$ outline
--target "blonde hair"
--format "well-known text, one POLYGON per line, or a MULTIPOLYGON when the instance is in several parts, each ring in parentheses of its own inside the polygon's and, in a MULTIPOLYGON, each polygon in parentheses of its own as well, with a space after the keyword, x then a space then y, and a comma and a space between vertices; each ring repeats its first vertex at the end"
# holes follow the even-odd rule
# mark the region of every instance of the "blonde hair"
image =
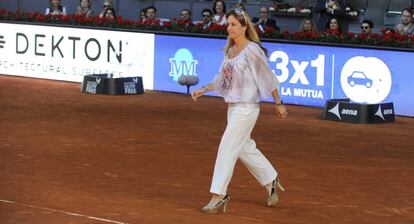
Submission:
POLYGON ((301 23, 300 26, 299 32, 305 32, 304 27, 304 25, 306 21, 310 21, 311 25, 311 32, 318 33, 318 30, 314 21, 312 18, 304 18, 301 23))
MULTIPOLYGON (((226 18, 227 20, 230 16, 234 16, 240 23, 243 27, 247 27, 245 34, 245 37, 250 41, 258 44, 265 54, 267 56, 268 51, 264 48, 261 46, 261 42, 258 34, 255 28, 253 23, 252 23, 249 15, 246 11, 241 8, 230 9, 226 14, 226 18)), ((223 49, 226 56, 228 56, 229 50, 235 43, 232 39, 228 37, 227 39, 227 43, 223 49)))

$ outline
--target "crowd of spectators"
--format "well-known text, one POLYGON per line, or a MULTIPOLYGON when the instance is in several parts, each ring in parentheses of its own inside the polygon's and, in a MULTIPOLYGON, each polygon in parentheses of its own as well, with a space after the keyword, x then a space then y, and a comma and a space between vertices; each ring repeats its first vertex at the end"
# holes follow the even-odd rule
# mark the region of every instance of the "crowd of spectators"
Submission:
MULTIPOLYGON (((194 15, 190 9, 186 8, 179 10, 175 18, 160 18, 157 13, 157 8, 153 6, 146 7, 136 13, 136 19, 123 18, 117 14, 112 0, 101 0, 101 7, 92 7, 92 0, 79 0, 77 10, 67 13, 67 9, 61 0, 49 0, 49 4, 43 13, 37 12, 23 12, 19 10, 12 12, 0 8, 0 20, 49 23, 68 23, 74 25, 111 27, 116 28, 173 32, 197 33, 219 35, 227 35, 227 22, 225 16, 227 9, 236 7, 248 11, 242 1, 228 7, 224 0, 215 0, 211 2, 211 8, 203 8, 200 15, 194 15), (197 16, 197 20, 192 19, 197 16)), ((361 20, 359 32, 354 29, 358 27, 352 26, 352 32, 348 32, 347 17, 343 13, 343 0, 319 0, 314 9, 318 16, 305 18, 296 29, 291 26, 289 30, 279 28, 276 18, 278 14, 272 14, 271 9, 265 6, 258 7, 258 11, 249 13, 259 35, 264 38, 273 39, 284 39, 339 43, 360 44, 393 47, 414 48, 414 33, 413 12, 412 8, 405 8, 401 10, 400 22, 394 26, 381 27, 381 24, 375 26, 374 22, 367 17, 361 20)))
MULTIPOLYGON (((226 34, 227 24, 225 14, 228 8, 223 0, 212 0, 211 7, 202 9, 198 20, 193 19, 193 12, 187 8, 180 10, 176 17, 171 19, 158 17, 157 8, 153 6, 146 7, 138 11, 136 20, 124 19, 118 16, 111 0, 101 0, 102 8, 96 13, 92 10, 92 0, 79 0, 78 6, 75 12, 68 14, 66 8, 60 0, 49 0, 49 4, 45 10, 44 14, 39 12, 31 13, 16 11, 15 13, 0 8, 0 20, 40 21, 40 22, 63 23, 67 22, 80 25, 116 27, 130 29, 138 29, 171 32, 209 33, 221 35, 226 34)), ((401 10, 400 22, 393 27, 375 28, 375 34, 373 21, 366 17, 360 24, 360 30, 353 33, 347 31, 348 27, 343 25, 344 13, 342 0, 319 0, 314 9, 318 17, 305 17, 296 30, 281 30, 278 26, 277 22, 267 6, 261 6, 257 12, 249 12, 253 23, 261 37, 267 38, 305 40, 326 42, 349 43, 390 46, 397 46, 414 48, 414 33, 413 8, 405 8, 401 10), (362 41, 355 41, 351 39, 363 37, 362 41), (365 41, 366 37, 373 41, 365 41), (335 35, 339 38, 331 38, 335 35)), ((237 7, 247 11, 245 5, 240 1, 229 8, 237 7)))
MULTIPOLYGON (((319 0, 313 8, 317 18, 304 18, 297 32, 308 32, 321 34, 340 35, 345 31, 342 25, 341 19, 345 13, 345 9, 344 0, 319 0)), ((225 26, 227 22, 225 16, 227 9, 225 1, 221 0, 214 0, 212 3, 212 8, 206 8, 201 11, 202 20, 194 21, 192 18, 192 13, 190 9, 182 9, 179 15, 178 23, 188 26, 199 25, 206 29, 215 24, 225 26)), ((280 32, 280 28, 277 25, 277 21, 271 18, 268 7, 262 6, 257 13, 253 13, 252 20, 258 31, 262 33, 267 32, 280 32)), ((410 35, 414 34, 413 14, 413 10, 409 8, 404 8, 401 14, 401 23, 392 28, 384 29, 384 32, 392 32, 410 35)), ((160 18, 157 15, 157 8, 152 5, 139 11, 137 21, 151 25, 162 25, 170 19, 160 18)), ((49 6, 46 8, 45 15, 66 15, 67 13, 65 6, 61 4, 61 0, 49 0, 49 6)), ((101 18, 112 20, 116 18, 116 13, 111 0, 102 0, 102 9, 98 15, 101 18)), ((91 6, 91 0, 80 0, 78 8, 75 14, 80 16, 91 17, 95 16, 91 6)), ((361 22, 361 32, 369 35, 373 33, 374 23, 367 18, 361 22)), ((241 1, 232 7, 246 8, 245 7, 241 1)))

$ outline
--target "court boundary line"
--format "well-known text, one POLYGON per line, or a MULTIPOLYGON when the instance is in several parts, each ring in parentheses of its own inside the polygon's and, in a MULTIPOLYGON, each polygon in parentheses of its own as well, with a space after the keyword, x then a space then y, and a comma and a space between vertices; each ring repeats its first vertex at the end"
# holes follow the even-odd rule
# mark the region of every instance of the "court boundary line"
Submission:
POLYGON ((0 199, 0 202, 17 205, 19 206, 32 208, 42 210, 58 213, 59 213, 72 216, 81 217, 90 219, 104 222, 118 224, 129 224, 126 222, 122 222, 108 219, 97 217, 86 215, 70 212, 65 211, 57 209, 53 209, 40 206, 33 205, 22 203, 10 201, 8 200, 0 199))

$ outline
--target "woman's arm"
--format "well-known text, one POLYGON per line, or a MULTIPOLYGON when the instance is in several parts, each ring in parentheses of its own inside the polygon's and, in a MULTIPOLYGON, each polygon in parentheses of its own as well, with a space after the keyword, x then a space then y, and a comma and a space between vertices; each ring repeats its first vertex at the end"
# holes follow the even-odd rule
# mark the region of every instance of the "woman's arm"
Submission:
POLYGON ((208 85, 201 87, 201 88, 194 91, 193 91, 191 95, 193 100, 196 101, 197 101, 197 98, 203 95, 208 92, 213 90, 214 88, 213 84, 209 83, 208 85))
POLYGON ((272 91, 272 95, 276 106, 276 111, 278 116, 282 118, 286 118, 287 114, 288 114, 286 109, 281 100, 279 96, 278 89, 276 89, 272 91))

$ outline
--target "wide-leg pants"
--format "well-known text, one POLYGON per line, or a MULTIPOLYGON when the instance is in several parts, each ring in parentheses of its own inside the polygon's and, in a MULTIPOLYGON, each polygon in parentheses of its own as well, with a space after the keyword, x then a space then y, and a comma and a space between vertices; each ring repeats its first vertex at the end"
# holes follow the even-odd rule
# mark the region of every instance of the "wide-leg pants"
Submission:
POLYGON ((219 146, 210 192, 219 195, 227 195, 227 188, 233 174, 234 166, 239 158, 242 162, 258 181, 263 186, 273 181, 278 175, 276 171, 270 163, 256 147, 255 141, 251 139, 251 132, 257 120, 260 111, 259 104, 237 103, 229 104, 227 118, 227 125, 219 146))

